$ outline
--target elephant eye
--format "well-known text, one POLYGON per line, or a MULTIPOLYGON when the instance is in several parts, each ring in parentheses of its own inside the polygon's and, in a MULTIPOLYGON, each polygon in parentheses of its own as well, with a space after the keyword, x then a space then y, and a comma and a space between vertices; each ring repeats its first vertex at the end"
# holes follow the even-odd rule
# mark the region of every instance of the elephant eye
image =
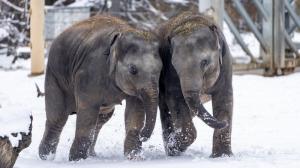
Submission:
POLYGON ((129 70, 130 74, 135 75, 138 73, 137 67, 135 65, 131 64, 129 66, 129 70))
POLYGON ((200 63, 200 67, 203 69, 205 69, 209 64, 209 60, 207 59, 203 59, 200 63))

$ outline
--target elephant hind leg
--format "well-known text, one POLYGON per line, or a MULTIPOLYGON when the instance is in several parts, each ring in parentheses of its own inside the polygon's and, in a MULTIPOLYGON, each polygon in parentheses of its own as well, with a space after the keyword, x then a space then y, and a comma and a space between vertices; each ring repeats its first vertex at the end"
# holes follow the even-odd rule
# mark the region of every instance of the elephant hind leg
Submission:
POLYGON ((68 114, 66 104, 66 102, 68 102, 71 100, 65 100, 70 98, 66 96, 58 85, 56 79, 51 75, 53 74, 47 74, 46 77, 45 94, 46 116, 46 120, 45 129, 43 137, 39 146, 39 157, 44 160, 50 159, 54 159, 54 154, 56 153, 56 149, 58 144, 60 135, 65 124, 68 118, 68 114))
POLYGON ((98 117, 97 123, 95 128, 95 132, 93 138, 92 143, 90 147, 88 152, 89 154, 89 156, 96 156, 95 147, 99 133, 102 127, 112 116, 114 111, 114 107, 108 108, 102 108, 101 106, 100 111, 100 113, 98 117))

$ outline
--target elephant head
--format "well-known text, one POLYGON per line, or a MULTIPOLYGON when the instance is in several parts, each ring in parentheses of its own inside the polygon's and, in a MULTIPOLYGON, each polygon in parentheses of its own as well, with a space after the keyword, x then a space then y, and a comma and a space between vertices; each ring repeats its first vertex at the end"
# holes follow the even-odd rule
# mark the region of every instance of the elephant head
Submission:
POLYGON ((207 89, 212 87, 218 79, 220 72, 222 61, 222 55, 221 51, 222 45, 221 40, 217 31, 217 27, 201 26, 194 30, 189 30, 189 32, 180 33, 168 38, 169 43, 172 57, 171 62, 178 75, 180 80, 181 88, 184 98, 191 112, 195 114, 202 119, 205 123, 211 127, 219 129, 227 126, 227 123, 224 121, 219 121, 208 113, 204 107, 200 99, 200 95, 205 93, 209 90, 207 89))
POLYGON ((140 137, 141 141, 146 141, 151 135, 153 131, 155 124, 157 112, 158 100, 158 85, 159 77, 162 67, 162 63, 160 58, 158 55, 158 44, 153 35, 148 32, 126 32, 124 33, 117 33, 112 40, 111 44, 109 61, 110 67, 110 74, 114 76, 116 84, 125 94, 138 97, 143 103, 144 107, 145 115, 144 127, 140 133, 140 137))

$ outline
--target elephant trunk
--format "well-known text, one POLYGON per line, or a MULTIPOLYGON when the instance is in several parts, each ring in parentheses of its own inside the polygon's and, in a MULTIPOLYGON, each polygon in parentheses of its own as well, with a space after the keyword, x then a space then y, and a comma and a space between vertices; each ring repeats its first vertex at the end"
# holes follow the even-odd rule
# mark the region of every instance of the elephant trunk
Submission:
POLYGON ((157 113, 158 99, 158 89, 155 87, 153 87, 149 89, 143 89, 141 95, 142 100, 144 105, 145 117, 146 115, 145 119, 144 126, 140 133, 140 139, 142 142, 147 141, 150 137, 154 129, 156 120, 157 113))
POLYGON ((228 126, 228 123, 225 121, 219 121, 208 112, 204 107, 200 99, 199 92, 197 91, 184 91, 184 94, 185 100, 190 110, 194 113, 201 119, 209 126, 213 128, 218 129, 224 128, 228 126))

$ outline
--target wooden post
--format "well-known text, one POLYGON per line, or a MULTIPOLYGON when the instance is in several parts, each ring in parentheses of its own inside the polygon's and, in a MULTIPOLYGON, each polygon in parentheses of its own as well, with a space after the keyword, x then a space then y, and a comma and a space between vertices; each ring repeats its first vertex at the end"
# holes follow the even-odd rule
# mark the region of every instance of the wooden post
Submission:
POLYGON ((44 30, 44 1, 38 0, 31 0, 30 3, 30 14, 31 12, 30 19, 30 31, 31 51, 31 75, 39 75, 44 73, 44 34, 43 36, 44 30))

